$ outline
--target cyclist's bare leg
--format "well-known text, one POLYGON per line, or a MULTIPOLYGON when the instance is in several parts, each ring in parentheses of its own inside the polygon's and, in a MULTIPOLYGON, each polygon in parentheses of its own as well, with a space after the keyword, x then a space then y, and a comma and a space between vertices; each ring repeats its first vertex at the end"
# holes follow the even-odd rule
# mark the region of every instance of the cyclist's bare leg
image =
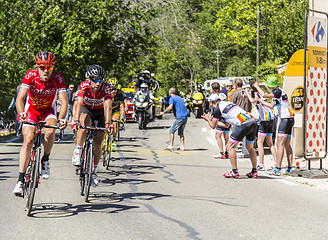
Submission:
POLYGON ((104 139, 104 133, 98 131, 96 137, 95 135, 93 139, 94 141, 94 161, 95 165, 98 165, 100 159, 102 154, 102 143, 104 139))
POLYGON ((260 164, 264 164, 264 146, 263 148, 264 141, 266 137, 266 135, 258 133, 258 137, 257 141, 258 149, 257 147, 258 151, 259 159, 260 164))
POLYGON ((222 136, 223 132, 216 132, 215 134, 215 138, 216 138, 219 149, 220 154, 221 153, 224 152, 223 145, 222 136))
MULTIPOLYGON (((52 153, 51 152, 51 150, 55 141, 55 129, 51 128, 44 128, 44 139, 43 143, 44 147, 44 152, 48 154, 52 153)), ((46 120, 46 124, 54 126, 58 125, 57 124, 57 120, 54 118, 47 118, 46 120)))
MULTIPOLYGON (((116 138, 118 131, 118 129, 119 125, 118 127, 119 123, 117 122, 113 122, 114 129, 113 133, 113 137, 116 138)), ((113 115, 112 119, 116 121, 120 120, 119 119, 119 115, 118 114, 114 114, 116 115, 113 115)))
MULTIPOLYGON (((76 146, 82 146, 84 142, 86 139, 86 134, 87 130, 85 129, 79 129, 76 136, 76 146)), ((80 117, 80 122, 82 126, 91 126, 91 119, 88 114, 81 114, 80 117)))
POLYGON ((22 147, 20 151, 19 170, 20 173, 25 173, 30 159, 31 151, 32 146, 33 146, 35 134, 35 130, 34 126, 29 125, 25 125, 22 129, 22 131, 24 139, 22 147))

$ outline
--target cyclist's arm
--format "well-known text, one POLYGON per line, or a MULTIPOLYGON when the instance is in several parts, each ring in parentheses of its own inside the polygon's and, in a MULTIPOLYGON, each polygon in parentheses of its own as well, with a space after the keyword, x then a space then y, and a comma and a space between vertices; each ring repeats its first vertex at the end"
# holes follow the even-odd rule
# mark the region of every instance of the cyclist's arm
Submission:
POLYGON ((18 94, 16 101, 16 106, 17 114, 23 113, 24 111, 24 102, 26 98, 28 92, 28 88, 22 87, 21 87, 18 94))
POLYGON ((61 119, 65 119, 66 113, 67 115, 68 106, 67 95, 66 91, 60 91, 58 95, 59 100, 61 105, 60 110, 60 112, 58 118, 61 119))
POLYGON ((125 119, 125 103, 126 102, 122 101, 120 103, 120 116, 123 116, 125 119))
POLYGON ((110 99, 108 99, 104 101, 104 108, 105 122, 107 123, 111 123, 112 115, 112 100, 110 99))

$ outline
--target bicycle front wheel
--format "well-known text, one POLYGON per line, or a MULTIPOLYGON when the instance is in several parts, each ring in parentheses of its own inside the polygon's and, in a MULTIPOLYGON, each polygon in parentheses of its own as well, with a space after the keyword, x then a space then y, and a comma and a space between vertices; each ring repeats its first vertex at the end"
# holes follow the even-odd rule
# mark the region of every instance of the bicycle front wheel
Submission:
POLYGON ((80 179, 80 193, 82 197, 84 195, 85 181, 85 165, 87 161, 86 159, 87 155, 87 149, 88 149, 86 145, 84 144, 82 151, 81 160, 81 165, 79 170, 80 172, 79 181, 80 179))
POLYGON ((109 143, 108 145, 109 134, 107 133, 105 133, 105 137, 102 145, 102 155, 103 163, 103 167, 106 167, 107 166, 108 156, 107 157, 108 153, 107 155, 108 151, 108 149, 109 143))
POLYGON ((85 171, 84 180, 85 178, 84 192, 85 202, 88 202, 89 195, 91 182, 91 176, 93 168, 93 149, 92 145, 88 148, 85 167, 85 171))
POLYGON ((30 216, 31 214, 36 189, 39 179, 39 174, 40 154, 40 148, 36 149, 38 150, 33 150, 31 159, 30 163, 30 167, 27 186, 28 186, 27 190, 26 207, 26 212, 27 216, 30 216))
POLYGON ((112 146, 112 137, 113 136, 109 135, 107 145, 109 149, 108 148, 107 154, 108 152, 107 157, 107 161, 106 170, 109 170, 109 166, 111 158, 112 146))

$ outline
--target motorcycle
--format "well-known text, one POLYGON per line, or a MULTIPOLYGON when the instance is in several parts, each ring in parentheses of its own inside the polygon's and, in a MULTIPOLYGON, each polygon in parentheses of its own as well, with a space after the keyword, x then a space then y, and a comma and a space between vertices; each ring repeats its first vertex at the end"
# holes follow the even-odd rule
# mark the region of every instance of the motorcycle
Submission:
POLYGON ((147 112, 150 107, 152 106, 152 102, 150 99, 149 94, 145 93, 140 93, 142 94, 137 94, 136 98, 134 100, 134 114, 137 124, 138 122, 138 127, 140 130, 146 128, 146 126, 150 121, 151 123, 151 117, 149 113, 147 112))
POLYGON ((202 93, 198 92, 196 92, 192 95, 191 100, 192 98, 192 108, 193 114, 194 114, 196 118, 200 118, 203 115, 205 106, 205 100, 202 93))

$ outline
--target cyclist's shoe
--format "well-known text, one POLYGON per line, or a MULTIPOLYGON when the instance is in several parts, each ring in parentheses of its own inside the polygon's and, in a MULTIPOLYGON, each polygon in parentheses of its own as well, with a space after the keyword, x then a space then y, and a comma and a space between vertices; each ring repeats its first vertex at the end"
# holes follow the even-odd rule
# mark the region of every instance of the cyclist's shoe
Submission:
POLYGON ((236 179, 240 178, 240 176, 238 172, 236 173, 232 172, 234 171, 229 171, 231 172, 225 173, 223 175, 224 177, 229 178, 236 178, 236 179))
POLYGON ((274 169, 270 169, 265 172, 269 175, 280 176, 281 175, 281 171, 277 171, 276 168, 272 168, 274 169))
POLYGON ((75 150, 74 149, 72 160, 72 164, 75 166, 80 166, 81 164, 81 160, 80 162, 81 157, 81 153, 80 153, 75 150))
POLYGON ((255 172, 252 171, 248 173, 245 175, 249 178, 258 178, 258 174, 259 173, 255 172))
POLYGON ((116 152, 117 151, 116 146, 116 142, 113 142, 112 145, 112 152, 116 152))
POLYGON ((264 171, 265 169, 264 164, 260 164, 257 166, 257 170, 260 171, 264 171))
POLYGON ((23 195, 23 183, 20 181, 18 181, 15 186, 13 191, 13 195, 14 194, 17 196, 22 197, 23 195))
POLYGON ((229 159, 229 156, 226 152, 225 155, 224 155, 226 159, 229 159))
POLYGON ((97 174, 96 173, 92 173, 91 176, 91 183, 92 187, 97 187, 99 183, 97 176, 97 174))
POLYGON ((50 175, 50 170, 49 161, 46 161, 42 162, 42 164, 41 175, 42 179, 49 179, 50 175))

